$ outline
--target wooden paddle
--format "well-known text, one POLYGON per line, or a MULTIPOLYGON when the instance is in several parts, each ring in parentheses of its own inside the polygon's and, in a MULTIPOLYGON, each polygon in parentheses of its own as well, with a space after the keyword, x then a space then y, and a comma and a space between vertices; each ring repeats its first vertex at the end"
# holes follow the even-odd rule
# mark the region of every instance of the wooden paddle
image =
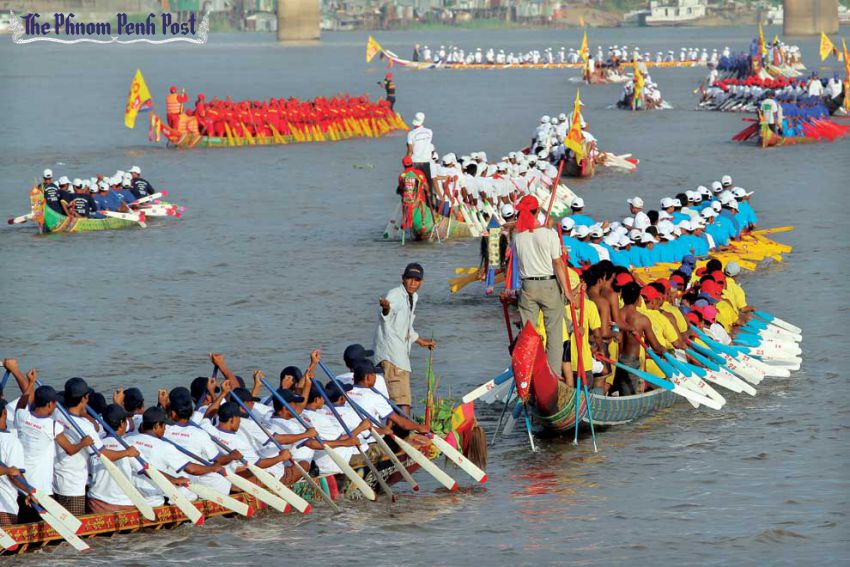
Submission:
MULTIPOLYGON (((66 541, 78 551, 86 551, 91 548, 81 539, 76 534, 76 530, 71 528, 68 524, 49 512, 43 505, 50 498, 45 495, 38 495, 36 489, 29 484, 22 475, 15 478, 24 485, 25 490, 16 486, 16 489, 23 495, 30 498, 35 509, 43 520, 66 541)), ((53 504, 60 507, 64 514, 71 515, 54 500, 53 504)))

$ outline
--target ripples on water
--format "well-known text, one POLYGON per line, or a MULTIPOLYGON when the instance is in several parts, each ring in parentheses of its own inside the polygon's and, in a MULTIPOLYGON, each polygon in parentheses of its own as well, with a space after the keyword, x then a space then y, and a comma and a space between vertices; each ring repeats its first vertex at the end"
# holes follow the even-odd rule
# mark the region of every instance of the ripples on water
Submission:
MULTIPOLYGON (((427 269, 417 329, 441 342, 434 358, 443 393, 459 396, 507 365, 504 328, 497 305, 473 287, 451 297, 445 284, 456 266, 476 264, 476 243, 401 247, 378 240, 395 202, 394 181, 404 142, 400 134, 373 141, 232 150, 169 151, 146 144, 143 119, 135 132, 121 125, 127 83, 135 67, 141 67, 159 105, 168 86, 175 82, 194 95, 248 97, 330 94, 342 90, 375 93, 384 69, 361 63, 366 34, 328 34, 320 47, 281 49, 264 36, 214 36, 205 48, 0 46, 0 98, 11 103, 0 144, 0 208, 7 217, 27 211, 25 188, 45 166, 73 177, 140 164, 146 177, 189 208, 180 222, 159 222, 142 231, 35 238, 29 228, 0 228, 0 352, 17 355, 55 385, 78 373, 104 392, 136 381, 146 395, 207 373, 206 352, 222 350, 241 375, 258 366, 271 373, 290 363, 303 363, 310 348, 321 346, 336 370, 346 343, 370 341, 378 298, 396 283, 404 263, 418 259, 427 269)), ((589 440, 538 439, 539 453, 531 455, 520 424, 491 451, 488 486, 446 494, 420 474, 421 494, 407 494, 389 511, 380 505, 350 504, 335 518, 319 506, 309 518, 264 514, 251 521, 213 519, 202 529, 189 528, 97 539, 85 563, 143 565, 217 560, 226 564, 279 564, 296 560, 377 565, 540 564, 781 564, 842 563, 848 560, 848 405, 844 392, 850 239, 842 228, 847 204, 848 142, 762 151, 726 141, 744 126, 739 115, 693 112, 692 90, 706 72, 696 69, 652 72, 675 110, 650 114, 605 110, 618 97, 620 86, 582 87, 586 118, 605 149, 642 158, 635 175, 606 174, 569 184, 587 200, 590 214, 609 217, 625 213, 625 198, 637 193, 650 201, 730 173, 737 183, 757 191, 754 201, 765 226, 796 224, 798 230, 778 237, 796 248, 784 263, 743 278, 751 301, 805 328, 805 366, 794 377, 763 382, 757 397, 733 396, 720 414, 693 410, 685 404, 599 435, 600 453, 594 455, 589 440)), ((491 157, 524 146, 540 114, 568 111, 574 95, 573 71, 449 72, 417 73, 396 69, 400 109, 406 116, 423 109, 441 153, 485 150, 491 157)), ((512 49, 579 44, 579 30, 556 32, 457 32, 380 34, 382 43, 404 55, 414 41, 512 49)), ((745 47, 752 30, 737 29, 591 30, 591 46, 635 41, 652 51, 689 45, 745 47)), ((5 562, 70 564, 76 556, 66 547, 5 562)), ((489 434, 499 413, 484 406, 478 414, 489 434)), ((816 62, 816 40, 803 41, 805 61, 816 62)), ((421 378, 426 355, 416 351, 413 364, 421 378)))

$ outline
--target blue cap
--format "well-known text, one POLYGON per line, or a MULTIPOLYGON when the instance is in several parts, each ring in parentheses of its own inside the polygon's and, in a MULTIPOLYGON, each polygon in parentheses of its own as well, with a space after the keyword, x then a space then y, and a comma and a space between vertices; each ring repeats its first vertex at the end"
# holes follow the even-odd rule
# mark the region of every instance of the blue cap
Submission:
POLYGON ((353 388, 352 384, 339 383, 339 385, 335 382, 328 382, 325 387, 325 391, 329 399, 335 400, 343 396, 343 392, 350 392, 353 388), (341 385, 342 389, 338 386, 341 385))
POLYGON ((353 377, 355 382, 361 381, 366 375, 371 374, 377 374, 378 370, 373 363, 367 360, 361 360, 353 369, 353 377))

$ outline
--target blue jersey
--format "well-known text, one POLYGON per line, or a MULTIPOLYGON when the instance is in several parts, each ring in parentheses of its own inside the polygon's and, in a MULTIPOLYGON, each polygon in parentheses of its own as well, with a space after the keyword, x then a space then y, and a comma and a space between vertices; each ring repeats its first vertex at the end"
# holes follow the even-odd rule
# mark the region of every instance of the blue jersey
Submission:
POLYGON ((677 224, 683 221, 690 221, 690 215, 683 213, 679 211, 675 211, 677 212, 672 213, 673 221, 674 224, 677 224))
POLYGON ((725 219, 731 223, 732 229, 731 235, 738 237, 741 231, 741 226, 737 219, 736 214, 732 210, 724 208, 720 213, 719 217, 725 219))
POLYGON ((705 231, 712 236, 717 246, 724 246, 729 242, 729 237, 726 229, 719 223, 715 222, 705 227, 705 231))
POLYGON ((587 215, 579 213, 580 214, 573 214, 569 217, 574 221, 576 226, 591 226, 597 223, 592 217, 587 215))
MULTIPOLYGON (((732 219, 730 219, 728 215, 721 213, 716 218, 716 223, 720 225, 725 232, 727 242, 737 235, 737 231, 734 223, 732 219)), ((725 209, 723 212, 727 212, 725 209)))
POLYGON ((119 211, 123 203, 127 203, 123 193, 110 190, 105 197, 105 202, 107 210, 115 211, 119 211))
POLYGON ((134 202, 136 199, 135 195, 128 189, 125 188, 118 191, 123 196, 125 200, 128 204, 134 202))
POLYGON ((106 196, 99 194, 92 194, 92 198, 94 201, 98 211, 105 210, 107 207, 107 203, 106 196))

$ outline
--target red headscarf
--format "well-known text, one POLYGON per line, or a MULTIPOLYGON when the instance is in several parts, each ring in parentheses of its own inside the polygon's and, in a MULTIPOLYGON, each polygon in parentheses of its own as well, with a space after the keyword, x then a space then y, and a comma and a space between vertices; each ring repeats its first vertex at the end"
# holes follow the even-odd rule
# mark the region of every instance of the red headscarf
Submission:
POLYGON ((523 232, 528 230, 535 231, 536 212, 539 208, 539 203, 536 197, 529 195, 525 195, 517 205, 518 217, 516 228, 518 232, 523 232))

